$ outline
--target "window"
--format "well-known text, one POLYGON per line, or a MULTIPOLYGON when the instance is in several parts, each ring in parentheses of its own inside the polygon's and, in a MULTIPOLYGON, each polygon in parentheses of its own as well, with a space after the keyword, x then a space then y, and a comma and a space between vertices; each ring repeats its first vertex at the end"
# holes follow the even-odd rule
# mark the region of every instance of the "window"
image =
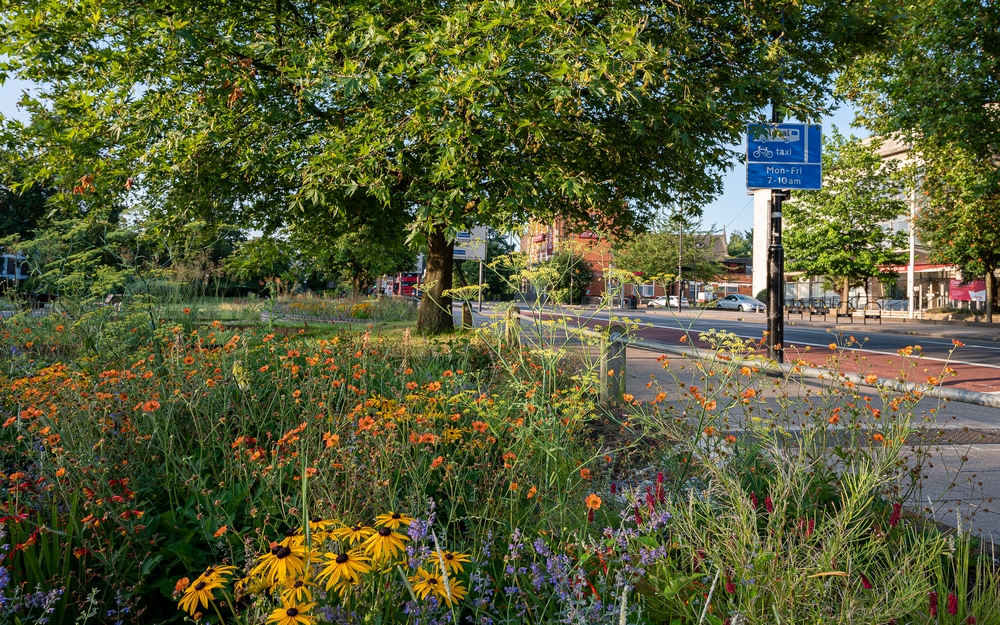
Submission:
POLYGON ((653 297, 654 293, 654 285, 652 284, 648 285, 644 284, 640 286, 640 294, 642 297, 649 298, 653 297))

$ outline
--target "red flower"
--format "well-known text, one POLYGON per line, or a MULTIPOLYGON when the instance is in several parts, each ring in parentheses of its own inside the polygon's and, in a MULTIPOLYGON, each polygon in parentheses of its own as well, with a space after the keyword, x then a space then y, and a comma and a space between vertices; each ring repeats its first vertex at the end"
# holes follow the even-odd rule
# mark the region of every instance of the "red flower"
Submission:
POLYGON ((736 590, 735 584, 732 581, 727 575, 725 586, 725 591, 730 594, 735 594, 736 590))
POLYGON ((751 501, 754 508, 756 510, 759 506, 759 501, 757 495, 751 492, 750 497, 751 501))
POLYGON ((642 518, 639 507, 637 504, 635 507, 635 521, 637 525, 641 525, 642 523, 642 518))
POLYGON ((956 615, 958 611, 958 603, 956 595, 950 592, 947 599, 947 610, 950 615, 956 615))
POLYGON ((772 513, 774 508, 772 500, 770 496, 765 497, 765 508, 768 513, 772 513))
POLYGON ((938 596, 936 592, 932 591, 928 594, 929 604, 929 613, 931 617, 936 617, 938 614, 938 596))
POLYGON ((968 625, 976 625, 977 621, 974 616, 971 615, 966 619, 965 624, 968 625))
POLYGON ((892 512, 889 521, 889 527, 895 527, 899 523, 901 515, 901 504, 895 502, 892 507, 892 512))
POLYGON ((874 587, 873 586, 869 580, 868 580, 864 574, 860 575, 862 586, 866 589, 871 589, 874 587))
POLYGON ((655 508, 655 503, 654 498, 648 486, 646 492, 646 502, 650 513, 654 512, 655 508))
POLYGON ((610 486, 610 491, 613 496, 616 492, 616 483, 614 482, 612 482, 610 486))

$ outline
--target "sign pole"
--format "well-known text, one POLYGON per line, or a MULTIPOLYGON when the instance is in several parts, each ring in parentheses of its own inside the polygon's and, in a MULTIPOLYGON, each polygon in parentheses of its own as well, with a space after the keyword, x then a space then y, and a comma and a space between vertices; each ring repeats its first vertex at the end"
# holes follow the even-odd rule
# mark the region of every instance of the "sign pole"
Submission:
POLYGON ((483 261, 481 258, 479 261, 479 274, 478 283, 479 287, 478 298, 478 312, 482 313, 483 297, 482 285, 483 283, 483 261))
MULTIPOLYGON (((784 319, 783 315, 784 285, 784 251, 782 243, 782 203, 785 197, 785 190, 772 189, 770 205, 770 242, 768 250, 768 267, 767 286, 768 298, 767 319, 768 335, 767 341, 768 357, 780 363, 784 362, 783 351, 784 319)), ((778 105, 772 101, 772 122, 776 124, 781 122, 778 105)))

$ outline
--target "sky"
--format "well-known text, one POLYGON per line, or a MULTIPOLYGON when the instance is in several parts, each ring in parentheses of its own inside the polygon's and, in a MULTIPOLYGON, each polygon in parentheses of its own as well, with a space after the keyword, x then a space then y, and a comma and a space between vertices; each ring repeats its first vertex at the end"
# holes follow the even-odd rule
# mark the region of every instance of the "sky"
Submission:
MULTIPOLYGON (((720 231, 724 228, 730 236, 736 230, 749 230, 753 224, 752 197, 746 193, 746 168, 744 163, 736 162, 733 168, 724 175, 724 192, 714 201, 704 207, 703 228, 720 231)), ((6 117, 20 119, 27 121, 25 113, 17 108, 16 104, 23 90, 31 88, 31 83, 10 79, 0 89, 0 113, 6 117)), ((823 119, 823 131, 828 132, 832 126, 836 125, 842 134, 854 134, 862 138, 869 134, 863 129, 853 127, 854 110, 848 104, 844 104, 831 115, 823 119)), ((738 151, 742 152, 744 148, 740 146, 738 151)))

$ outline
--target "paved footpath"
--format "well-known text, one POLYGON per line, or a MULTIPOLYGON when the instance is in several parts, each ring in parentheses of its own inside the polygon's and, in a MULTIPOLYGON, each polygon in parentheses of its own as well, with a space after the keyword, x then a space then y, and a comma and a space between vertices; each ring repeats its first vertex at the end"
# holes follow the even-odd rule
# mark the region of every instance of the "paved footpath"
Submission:
MULTIPOLYGON (((814 365, 824 366, 831 351, 827 345, 853 335, 861 342, 867 330, 879 339, 843 352, 840 369, 891 378, 901 376, 912 382, 925 383, 928 376, 939 376, 945 385, 983 392, 1000 392, 1000 346, 989 344, 991 334, 975 328, 906 324, 900 324, 895 332, 877 332, 870 326, 848 327, 814 324, 807 329, 816 336, 789 333, 789 357, 801 358, 814 365), (975 353, 966 361, 958 357, 963 347, 954 347, 950 337, 976 345, 975 353), (902 356, 895 351, 918 343, 923 347, 924 357, 902 356), (944 367, 951 367, 956 375, 943 378, 944 367), (879 349, 868 349, 873 342, 879 349)), ((941 432, 932 448, 931 466, 924 472, 923 491, 909 506, 930 509, 938 521, 955 526, 959 517, 966 528, 1000 540, 1000 409, 924 398, 916 406, 914 421, 927 424, 936 432, 941 432)), ((731 329, 745 338, 759 338, 764 327, 762 315, 750 320, 726 312, 673 314, 663 311, 643 311, 638 317, 648 326, 637 331, 640 337, 670 344, 706 347, 696 336, 710 328, 731 329)), ((669 370, 663 370, 660 352, 639 347, 640 341, 627 349, 627 391, 640 400, 651 400, 661 389, 669 394, 667 401, 677 400, 678 382, 686 386, 699 385, 701 375, 692 359, 668 355, 669 370)), ((608 316, 588 311, 569 311, 573 323, 590 327, 607 325, 608 316)), ((804 380, 784 390, 799 397, 822 389, 823 380, 804 380)), ((762 388, 764 397, 777 408, 776 390, 762 388)), ((476 315, 477 323, 487 320, 490 311, 484 310, 484 315, 476 315)), ((554 311, 543 314, 549 318, 563 315, 554 311)), ((873 406, 880 407, 880 402, 872 391, 873 406)), ((637 318, 635 310, 628 317, 637 318)))

